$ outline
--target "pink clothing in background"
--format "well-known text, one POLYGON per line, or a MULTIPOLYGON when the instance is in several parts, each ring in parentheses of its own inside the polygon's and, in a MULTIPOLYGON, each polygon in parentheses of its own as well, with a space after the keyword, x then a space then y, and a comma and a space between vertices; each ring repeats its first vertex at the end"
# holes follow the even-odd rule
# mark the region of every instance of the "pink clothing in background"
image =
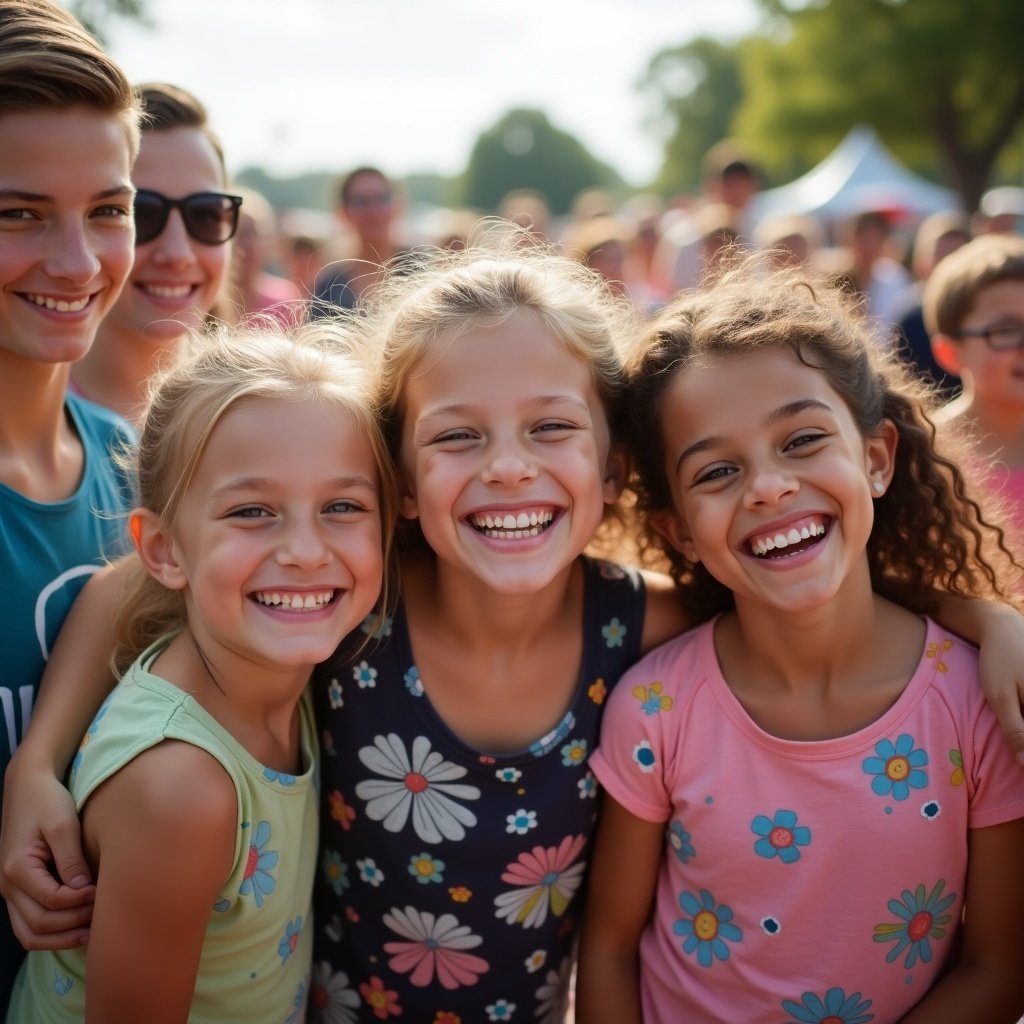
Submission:
POLYGON ((923 997, 948 964, 963 909, 969 828, 983 828, 1024 816, 1024 780, 981 693, 975 650, 930 622, 919 667, 896 703, 871 726, 845 737, 808 743, 768 735, 751 720, 720 675, 711 622, 660 647, 627 672, 613 692, 590 767, 611 796, 638 818, 667 825, 654 912, 640 945, 644 1024, 737 1024, 765 1024, 833 1020, 851 1024, 896 1022, 923 997))

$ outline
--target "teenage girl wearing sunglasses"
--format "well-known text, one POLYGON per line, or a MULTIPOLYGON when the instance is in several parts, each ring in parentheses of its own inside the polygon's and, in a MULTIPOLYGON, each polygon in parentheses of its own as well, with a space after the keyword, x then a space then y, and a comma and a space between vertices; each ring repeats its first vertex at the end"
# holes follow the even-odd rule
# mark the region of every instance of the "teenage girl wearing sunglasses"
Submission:
POLYGON ((226 193, 226 168, 220 143, 208 124, 206 111, 200 101, 183 89, 163 84, 149 84, 138 87, 145 114, 140 152, 134 168, 136 240, 135 264, 121 295, 101 325, 93 349, 71 369, 71 387, 85 397, 134 421, 142 407, 146 382, 166 354, 176 348, 188 330, 200 326, 217 301, 230 261, 230 240, 236 231, 241 198, 226 193))

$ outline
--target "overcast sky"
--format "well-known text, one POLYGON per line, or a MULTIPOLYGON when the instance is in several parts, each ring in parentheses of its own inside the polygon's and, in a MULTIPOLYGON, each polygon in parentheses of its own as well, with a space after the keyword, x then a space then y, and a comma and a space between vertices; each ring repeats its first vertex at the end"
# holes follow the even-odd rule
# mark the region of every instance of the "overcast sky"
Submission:
POLYGON ((147 0, 155 25, 151 30, 119 21, 107 29, 111 51, 135 81, 164 80, 187 87, 206 103, 234 170, 253 163, 279 175, 311 170, 340 171, 368 161, 397 176, 424 169, 451 175, 462 170, 476 136, 514 106, 538 107, 633 182, 642 183, 657 173, 661 143, 644 123, 652 108, 635 87, 653 53, 705 33, 729 41, 756 28, 755 0, 147 0))

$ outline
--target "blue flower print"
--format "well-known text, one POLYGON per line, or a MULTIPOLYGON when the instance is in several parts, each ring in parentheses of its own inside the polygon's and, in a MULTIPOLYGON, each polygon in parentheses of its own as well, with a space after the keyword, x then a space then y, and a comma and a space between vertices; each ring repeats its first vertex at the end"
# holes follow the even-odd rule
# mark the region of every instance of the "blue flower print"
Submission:
POLYGON ((277 883, 271 872, 278 864, 279 855, 277 851, 266 849, 271 836, 271 827, 268 821, 264 820, 259 822, 249 848, 247 862, 242 881, 239 887, 239 893, 244 896, 253 895, 257 908, 262 907, 265 896, 274 892, 277 883))
POLYGON ((267 781, 274 782, 284 787, 290 787, 295 785, 296 781, 296 776, 291 774, 276 771, 268 767, 264 767, 263 775, 267 781))
POLYGON ((377 613, 371 612, 362 623, 360 627, 361 631, 372 639, 381 639, 391 635, 393 626, 393 619, 389 616, 380 617, 377 613))
POLYGON ((873 792, 880 796, 892 795, 895 800, 901 801, 907 799, 911 787, 921 788, 928 784, 928 774, 921 770, 928 762, 928 755, 922 748, 915 749, 913 736, 903 733, 898 736, 895 745, 889 739, 881 739, 874 747, 877 756, 865 758, 862 765, 864 773, 875 776, 871 785, 873 792))
POLYGON ((673 821, 666 833, 668 841, 679 861, 685 865, 695 854, 695 850, 692 844, 692 838, 679 821, 673 821))
POLYGON ((586 739, 573 739, 561 748, 562 760, 563 766, 572 767, 578 766, 586 760, 588 745, 586 739))
POLYGON ((403 680, 404 684, 411 696, 418 697, 423 697, 424 690, 418 669, 414 665, 404 673, 403 680))
POLYGON ((655 682, 648 686, 638 685, 631 691, 633 696, 640 702, 640 708, 646 716, 652 716, 664 711, 670 711, 673 705, 673 697, 663 695, 663 683, 655 682))
POLYGON ((785 864, 794 862, 800 858, 800 852, 797 847, 810 845, 811 839, 811 830, 804 826, 796 826, 797 814, 790 810, 781 809, 776 811, 773 820, 764 815, 758 815, 752 820, 751 831, 761 837, 754 843, 754 851, 761 857, 768 859, 777 858, 785 864))
POLYGON ((712 894, 707 889, 701 889, 699 899, 689 892, 683 892, 679 897, 679 903, 683 911, 691 917, 674 922, 673 931, 678 936, 686 936, 682 948, 683 952, 689 954, 696 952, 699 965, 706 968, 712 967, 715 958, 721 961, 728 959, 730 952, 725 941, 738 942, 742 939, 742 930, 732 922, 733 910, 722 903, 716 907, 712 894))
POLYGON ((598 790, 598 784, 596 778, 591 771, 587 771, 586 775, 577 782, 578 795, 581 800, 586 799, 592 799, 596 798, 598 790))
POLYGON ((409 874, 413 876, 418 883, 425 885, 434 882, 439 883, 443 881, 443 872, 446 866, 444 861, 431 857, 428 853, 424 852, 410 858, 408 869, 409 874))
POLYGON ((944 913, 957 899, 955 892, 942 898, 945 880, 940 879, 928 895, 924 884, 919 884, 913 894, 908 890, 903 890, 901 900, 891 899, 887 905, 890 911, 898 917, 901 921, 878 924, 874 928, 873 941, 880 943, 896 941, 896 945, 886 954, 886 962, 893 963, 907 949, 904 968, 911 969, 917 962, 928 963, 932 958, 930 939, 942 939, 946 933, 944 926, 950 922, 952 915, 944 913))
POLYGON ((337 709, 343 706, 344 702, 343 697, 343 689, 340 682, 337 678, 332 678, 328 686, 327 690, 330 707, 333 709, 337 709))
POLYGON ((525 835, 538 824, 537 820, 536 811, 528 810, 521 808, 514 813, 506 816, 506 832, 510 834, 525 835))
POLYGON ((783 1010, 789 1014, 792 1021, 801 1024, 866 1024, 874 1019, 874 1015, 867 1012, 872 1004, 872 1000, 862 1000, 861 993, 857 992, 847 996, 842 988, 833 987, 826 992, 824 1001, 812 992, 804 992, 799 1003, 791 1000, 784 1000, 781 1005, 783 1010))
POLYGON ((53 988, 56 995, 62 998, 72 991, 74 985, 74 981, 70 976, 59 974, 55 970, 53 980, 53 988))
POLYGON ((496 769, 495 774, 500 781, 507 783, 514 783, 518 782, 522 775, 521 771, 513 766, 510 766, 502 768, 496 769))
POLYGON ((321 861, 322 872, 326 881, 337 896, 341 896, 343 891, 351 886, 351 881, 348 877, 348 865, 342 860, 340 855, 337 851, 325 849, 322 854, 321 861))
POLYGON ((278 953, 281 957, 282 966, 288 960, 298 944, 301 934, 303 920, 301 915, 287 924, 283 937, 279 940, 278 953))
POLYGON ((511 1020, 516 1009, 516 1004, 512 1003, 505 999, 499 999, 495 1003, 485 1007, 485 1011, 488 1015, 488 1021, 492 1022, 507 1021, 511 1020))
POLYGON ((623 640, 627 630, 626 626, 621 623, 619 619, 615 617, 607 624, 603 626, 601 631, 608 648, 623 647, 623 640))
POLYGON ((352 666, 353 678, 361 689, 366 688, 373 688, 376 684, 377 670, 369 665, 367 661, 363 660, 358 665, 352 666))
POLYGON ((640 771, 646 774, 653 772, 657 762, 656 757, 648 740, 643 740, 635 746, 632 753, 633 759, 640 771))
POLYGON ((377 867, 374 859, 370 858, 356 860, 356 865, 360 872, 360 879, 376 888, 380 886, 385 877, 383 871, 377 867))

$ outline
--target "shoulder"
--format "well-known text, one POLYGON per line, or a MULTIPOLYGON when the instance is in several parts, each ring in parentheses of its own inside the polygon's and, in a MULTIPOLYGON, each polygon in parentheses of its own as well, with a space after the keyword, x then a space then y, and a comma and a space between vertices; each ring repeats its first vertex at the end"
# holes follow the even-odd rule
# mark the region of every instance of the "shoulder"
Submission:
POLYGON ((675 636, 648 652, 626 671, 612 695, 612 701, 620 703, 628 700, 636 687, 646 688, 656 683, 665 694, 673 693, 677 697, 684 687, 691 690, 693 682, 704 674, 705 658, 709 653, 713 658, 713 623, 709 622, 696 628, 675 636))
POLYGON ((135 442, 135 431, 129 423, 115 412, 69 392, 66 398, 66 405, 75 421, 85 443, 91 441, 102 444, 109 448, 114 444, 129 444, 135 442))
POLYGON ((645 570, 642 573, 646 595, 645 617, 641 650, 646 652, 676 636, 693 625, 688 618, 673 581, 666 575, 645 570))

